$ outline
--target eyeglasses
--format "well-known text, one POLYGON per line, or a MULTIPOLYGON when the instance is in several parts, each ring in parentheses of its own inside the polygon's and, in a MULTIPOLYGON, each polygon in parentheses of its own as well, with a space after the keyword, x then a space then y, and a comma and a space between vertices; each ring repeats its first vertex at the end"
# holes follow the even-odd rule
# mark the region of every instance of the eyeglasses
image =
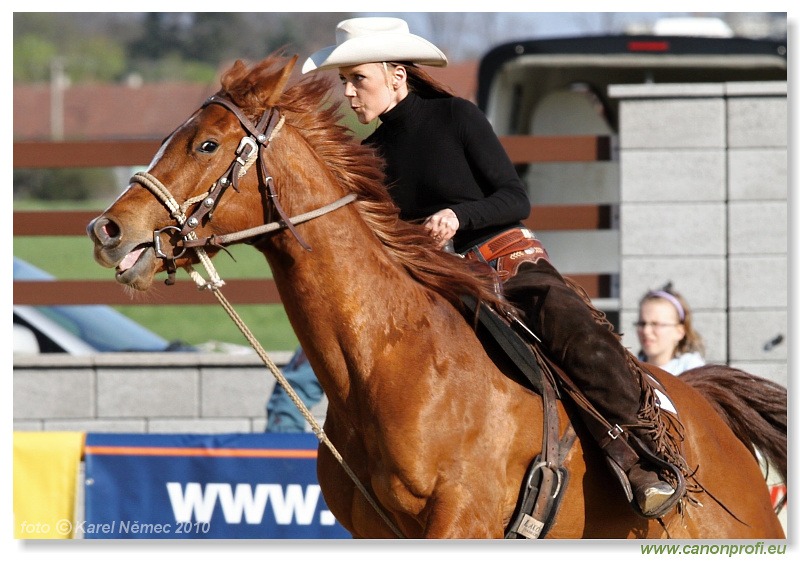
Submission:
POLYGON ((635 327, 640 330, 644 330, 648 326, 653 328, 654 330, 658 330, 663 329, 669 327, 675 327, 681 324, 677 323, 669 323, 649 322, 639 321, 634 323, 635 327))

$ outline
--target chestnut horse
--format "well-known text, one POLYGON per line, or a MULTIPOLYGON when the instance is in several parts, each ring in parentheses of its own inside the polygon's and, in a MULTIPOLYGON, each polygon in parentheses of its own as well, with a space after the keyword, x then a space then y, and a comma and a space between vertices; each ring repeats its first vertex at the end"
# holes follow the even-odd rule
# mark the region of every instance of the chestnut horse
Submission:
MULTIPOLYGON (((328 448, 319 447, 318 477, 328 508, 355 538, 502 538, 515 510, 522 479, 542 447, 543 399, 509 373, 512 365, 497 352, 486 351, 460 305, 462 293, 496 304, 492 281, 477 274, 459 257, 438 250, 420 226, 400 221, 386 189, 380 161, 337 122, 337 104, 329 104, 330 81, 314 77, 288 85, 295 59, 274 55, 250 67, 238 60, 222 77, 222 88, 166 139, 150 165, 108 209, 87 227, 98 263, 115 269, 118 282, 141 291, 150 288, 157 273, 193 265, 197 246, 212 257, 236 231, 259 232, 248 241, 266 256, 288 317, 329 400, 324 432, 374 501, 369 501, 328 448), (303 222, 287 219, 325 207, 338 200, 342 206, 303 222), (278 226, 269 234, 258 228, 275 220, 278 226)), ((680 378, 652 369, 679 412, 684 457, 694 473, 686 487, 691 490, 680 507, 656 521, 637 517, 594 443, 574 420, 578 437, 563 460, 570 475, 547 538, 780 538, 784 535, 756 459, 710 402, 680 378)), ((572 423, 562 401, 558 402, 559 435, 572 423)))

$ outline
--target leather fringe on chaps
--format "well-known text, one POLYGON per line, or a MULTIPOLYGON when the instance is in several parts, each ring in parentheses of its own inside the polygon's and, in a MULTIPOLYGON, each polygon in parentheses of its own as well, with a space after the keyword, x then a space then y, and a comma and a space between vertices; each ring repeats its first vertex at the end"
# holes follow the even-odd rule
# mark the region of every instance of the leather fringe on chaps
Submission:
MULTIPOLYGON (((636 373, 641 387, 641 400, 637 424, 633 426, 623 427, 641 434, 647 434, 647 440, 653 442, 656 448, 653 452, 678 468, 685 478, 687 491, 686 500, 695 503, 699 502, 689 494, 703 491, 694 478, 696 470, 689 467, 682 452, 685 430, 676 415, 661 408, 655 389, 655 382, 632 353, 627 352, 627 360, 630 371, 636 373)), ((581 297, 591 312, 597 324, 603 326, 613 333, 615 328, 608 320, 605 313, 595 307, 584 290, 570 278, 564 277, 564 282, 581 297)), ((674 478, 668 470, 662 474, 674 485, 674 478)), ((681 513, 684 505, 682 500, 678 505, 681 513)))

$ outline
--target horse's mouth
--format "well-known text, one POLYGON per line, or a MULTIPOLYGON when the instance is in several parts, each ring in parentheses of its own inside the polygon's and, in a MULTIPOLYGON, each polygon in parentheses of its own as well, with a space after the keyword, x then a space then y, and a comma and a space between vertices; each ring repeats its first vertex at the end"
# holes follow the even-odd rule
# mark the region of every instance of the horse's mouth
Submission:
MULTIPOLYGON (((117 281, 123 284, 130 285, 136 288, 141 282, 142 277, 147 278, 151 276, 153 262, 155 258, 155 254, 152 250, 152 243, 144 243, 138 245, 128 252, 116 266, 116 273, 115 277, 117 281)), ((149 280, 146 284, 149 286, 149 280)))

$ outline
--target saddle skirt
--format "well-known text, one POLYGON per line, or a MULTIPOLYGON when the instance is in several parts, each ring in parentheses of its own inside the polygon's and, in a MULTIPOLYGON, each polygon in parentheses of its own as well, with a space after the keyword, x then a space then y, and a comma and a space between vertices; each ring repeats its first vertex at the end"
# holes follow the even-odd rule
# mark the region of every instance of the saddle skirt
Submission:
POLYGON ((653 387, 653 391, 658 399, 658 405, 661 410, 669 412, 676 416, 678 416, 677 408, 673 401, 672 401, 659 381, 657 380, 648 371, 647 377, 653 387))

